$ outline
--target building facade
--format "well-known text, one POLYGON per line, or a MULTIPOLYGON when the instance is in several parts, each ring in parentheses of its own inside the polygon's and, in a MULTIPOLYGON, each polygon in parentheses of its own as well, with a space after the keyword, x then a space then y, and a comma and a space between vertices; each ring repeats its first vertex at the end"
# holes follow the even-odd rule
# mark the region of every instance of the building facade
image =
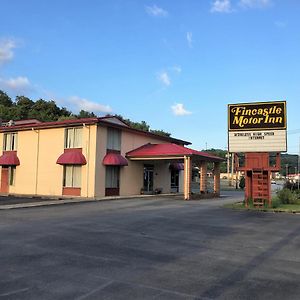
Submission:
POLYGON ((149 193, 158 193, 183 192, 187 188, 191 165, 186 161, 193 157, 205 164, 209 161, 215 162, 216 166, 221 159, 199 152, 189 152, 191 149, 185 147, 189 142, 134 129, 115 117, 104 117, 70 120, 55 122, 40 122, 36 120, 29 120, 9 123, 0 128, 1 154, 0 160, 1 170, 1 178, 0 193, 5 194, 51 196, 77 196, 91 198, 109 196, 128 196, 149 193), (166 145, 165 149, 158 149, 157 145, 166 145), (187 175, 183 177, 184 171, 188 171, 187 175), (156 152, 151 151, 155 148, 156 152))

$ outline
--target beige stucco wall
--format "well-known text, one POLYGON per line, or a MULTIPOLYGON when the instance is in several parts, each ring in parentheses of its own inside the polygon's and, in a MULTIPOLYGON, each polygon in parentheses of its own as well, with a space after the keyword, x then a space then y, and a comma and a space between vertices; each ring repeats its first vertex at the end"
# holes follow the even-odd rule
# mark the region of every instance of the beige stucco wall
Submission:
MULTIPOLYGON (((56 164, 57 159, 64 151, 64 146, 65 128, 49 128, 47 129, 19 131, 18 135, 17 154, 20 161, 20 165, 16 167, 16 174, 14 186, 9 186, 9 193, 16 194, 37 195, 62 196, 63 180, 63 166, 56 164)), ((95 145, 97 128, 96 125, 88 125, 83 127, 82 136, 82 151, 87 161, 87 165, 82 166, 81 187, 81 197, 93 197, 95 192, 95 169, 96 149, 95 145)), ((0 139, 3 141, 3 133, 1 133, 0 139)), ((1 153, 2 151, 2 142, 1 145, 1 153)))
POLYGON ((107 128, 105 127, 98 126, 97 130, 96 149, 96 154, 97 152, 95 163, 96 161, 95 168, 95 196, 97 197, 101 197, 105 196, 105 167, 102 163, 103 158, 106 154, 107 132, 107 128))
POLYGON ((87 161, 86 165, 82 166, 82 180, 81 197, 95 197, 95 180, 96 158, 96 149, 97 125, 88 125, 83 127, 82 138, 82 152, 85 157, 87 161))
MULTIPOLYGON (((46 128, 48 129, 18 131, 18 141, 17 154, 20 160, 20 165, 16 167, 16 172, 15 185, 9 187, 9 192, 16 194, 62 196, 63 166, 56 164, 57 159, 64 151, 64 142, 65 128, 46 128)), ((82 166, 82 174, 81 197, 103 197, 105 194, 105 166, 101 163, 106 154, 107 132, 107 127, 92 125, 83 126, 82 147, 82 151, 87 161, 87 165, 82 166)), ((143 186, 143 170, 144 164, 154 164, 154 188, 163 188, 163 193, 170 192, 170 172, 168 168, 168 163, 164 161, 157 161, 153 162, 145 161, 132 161, 128 160, 128 166, 121 167, 120 176, 120 195, 133 195, 140 194, 140 191, 143 186)), ((121 154, 125 157, 127 152, 137 148, 147 143, 164 143, 164 141, 159 139, 137 134, 133 132, 122 131, 121 140, 121 154)), ((3 133, 0 133, 0 150, 2 154, 3 133)))
MULTIPOLYGON (((141 189, 143 186, 143 172, 144 164, 149 164, 149 161, 132 161, 128 160, 128 166, 120 167, 120 195, 123 196, 136 195, 140 194, 141 189)), ((106 154, 107 132, 107 127, 99 126, 98 125, 96 149, 97 155, 96 159, 95 190, 95 197, 103 197, 105 194, 105 166, 101 163, 106 154)), ((121 140, 121 155, 125 158, 126 153, 143 145, 149 143, 165 143, 162 140, 126 131, 122 131, 121 140)), ((158 187, 162 187, 164 192, 170 192, 170 174, 167 162, 155 162, 155 172, 158 174, 154 180, 154 188, 158 187)))

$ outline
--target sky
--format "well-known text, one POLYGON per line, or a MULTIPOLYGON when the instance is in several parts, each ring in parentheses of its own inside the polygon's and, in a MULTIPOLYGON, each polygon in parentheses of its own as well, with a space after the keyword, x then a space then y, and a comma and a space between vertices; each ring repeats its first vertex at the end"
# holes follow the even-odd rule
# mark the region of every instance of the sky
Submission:
POLYGON ((134 121, 145 121, 154 129, 163 129, 178 138, 192 142, 192 147, 199 150, 209 148, 227 149, 227 104, 234 103, 279 100, 287 100, 288 140, 288 153, 298 153, 300 140, 300 101, 300 0, 160 0, 154 1, 132 0, 53 0, 49 1, 33 0, 1 0, 0 37, 0 88, 13 98, 17 95, 25 95, 34 100, 43 99, 52 100, 76 113, 81 109, 93 111, 100 116, 107 114, 120 114, 134 121))

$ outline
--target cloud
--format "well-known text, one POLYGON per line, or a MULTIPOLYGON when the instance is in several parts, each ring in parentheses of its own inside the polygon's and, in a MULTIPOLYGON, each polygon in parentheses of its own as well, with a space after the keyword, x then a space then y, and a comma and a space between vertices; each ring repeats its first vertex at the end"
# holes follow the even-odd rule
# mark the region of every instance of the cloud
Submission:
POLYGON ((159 73, 158 76, 158 80, 161 82, 166 86, 170 86, 171 84, 171 80, 167 72, 165 71, 163 71, 159 73))
POLYGON ((179 74, 182 72, 182 68, 179 66, 176 65, 170 68, 170 69, 176 73, 179 74))
POLYGON ((19 76, 20 77, 6 79, 2 78, 0 78, 0 87, 1 89, 8 90, 18 93, 24 92, 30 90, 32 87, 30 82, 28 78, 27 77, 19 76))
POLYGON ((112 112, 112 108, 108 105, 105 105, 87 100, 88 99, 77 97, 79 96, 71 96, 68 100, 68 101, 77 111, 83 110, 91 112, 99 112, 108 113, 112 112))
POLYGON ((171 107, 172 111, 175 116, 180 116, 189 115, 193 113, 185 109, 183 104, 181 103, 177 103, 172 106, 171 107))
POLYGON ((230 0, 215 0, 212 4, 211 10, 209 10, 213 13, 231 13, 232 11, 231 4, 230 0))
POLYGON ((162 8, 155 5, 151 5, 153 6, 145 6, 145 9, 148 14, 148 15, 156 17, 166 17, 168 16, 168 12, 162 8))
POLYGON ((271 5, 272 3, 272 1, 270 0, 240 0, 238 4, 244 8, 263 8, 271 5))
POLYGON ((14 56, 14 54, 13 49, 16 48, 16 43, 14 40, 10 39, 5 39, 0 40, 0 65, 5 63, 11 60, 14 56))
POLYGON ((277 28, 283 28, 287 27, 287 23, 282 21, 277 21, 274 23, 277 28))
POLYGON ((187 32, 186 37, 188 44, 188 45, 191 49, 193 46, 192 32, 187 32))

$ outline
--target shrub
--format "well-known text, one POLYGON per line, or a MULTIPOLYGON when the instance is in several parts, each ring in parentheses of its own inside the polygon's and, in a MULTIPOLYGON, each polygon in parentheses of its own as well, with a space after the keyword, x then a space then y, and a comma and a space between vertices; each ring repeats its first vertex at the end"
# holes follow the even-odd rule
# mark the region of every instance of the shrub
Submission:
POLYGON ((285 188, 277 192, 277 196, 279 200, 282 204, 296 204, 298 200, 298 198, 297 194, 292 192, 291 190, 285 188))
POLYGON ((272 208, 278 208, 279 207, 281 203, 279 198, 278 197, 274 197, 272 200, 272 208))
POLYGON ((239 183, 239 187, 242 189, 246 188, 245 187, 245 178, 243 177, 242 176, 239 183))

